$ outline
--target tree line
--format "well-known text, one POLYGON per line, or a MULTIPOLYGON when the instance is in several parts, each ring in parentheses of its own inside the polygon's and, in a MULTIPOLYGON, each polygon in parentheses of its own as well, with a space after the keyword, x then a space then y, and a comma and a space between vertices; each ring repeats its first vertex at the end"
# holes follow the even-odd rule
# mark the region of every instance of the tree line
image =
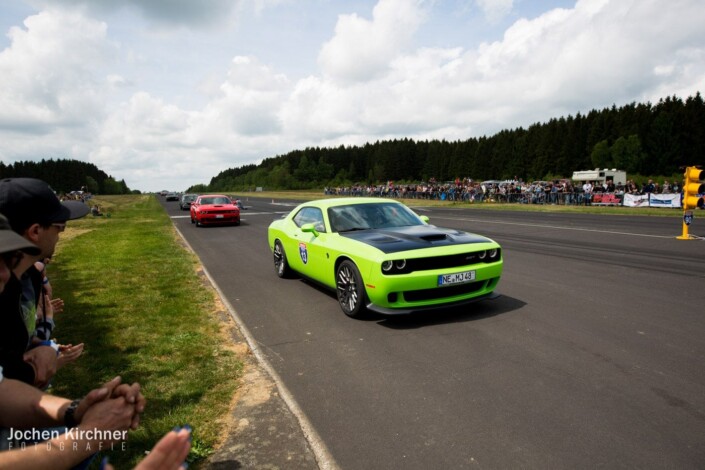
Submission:
POLYGON ((8 165, 0 161, 0 178, 19 177, 28 177, 40 179, 48 183, 55 192, 67 194, 73 191, 85 191, 95 194, 127 194, 131 192, 124 180, 117 181, 93 164, 73 159, 43 159, 39 161, 23 161, 8 165))
POLYGON ((269 189, 305 189, 344 186, 360 183, 372 184, 392 180, 396 182, 452 181, 458 178, 471 178, 475 180, 501 179, 544 180, 570 177, 574 171, 598 168, 615 168, 626 171, 629 178, 638 182, 650 177, 680 178, 683 173, 682 167, 702 163, 705 158, 705 104, 699 92, 685 101, 675 96, 659 100, 658 104, 636 103, 577 114, 510 130, 503 130, 494 135, 457 141, 397 139, 366 144, 362 146, 341 146, 334 148, 312 147, 265 159, 259 164, 251 164, 226 170, 211 179, 210 184, 191 187, 191 191, 222 191, 245 190, 260 186, 269 189))

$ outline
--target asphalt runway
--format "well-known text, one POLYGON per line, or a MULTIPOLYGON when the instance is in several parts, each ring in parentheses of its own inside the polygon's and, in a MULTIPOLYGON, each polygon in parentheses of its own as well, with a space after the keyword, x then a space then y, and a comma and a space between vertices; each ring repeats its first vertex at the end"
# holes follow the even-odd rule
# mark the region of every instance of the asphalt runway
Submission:
MULTIPOLYGON (((342 469, 515 468, 549 469, 654 468, 701 469, 705 467, 705 241, 675 239, 681 232, 681 217, 655 217, 415 208, 435 224, 479 233, 497 240, 503 246, 504 274, 497 290, 503 297, 456 311, 401 317, 373 316, 366 320, 352 320, 341 313, 334 295, 299 279, 281 280, 276 276, 267 240, 267 226, 296 204, 243 197, 242 226, 197 228, 175 202, 162 203, 205 266, 342 469)), ((696 211, 690 234, 705 236, 705 211, 696 211)))

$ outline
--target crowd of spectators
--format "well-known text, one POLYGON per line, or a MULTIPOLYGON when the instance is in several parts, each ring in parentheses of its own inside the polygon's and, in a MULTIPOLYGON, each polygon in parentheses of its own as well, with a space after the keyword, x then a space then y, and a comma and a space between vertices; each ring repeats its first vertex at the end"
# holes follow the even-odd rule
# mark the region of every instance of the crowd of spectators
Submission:
MULTIPOLYGON (((73 400, 46 393, 47 388, 61 378, 59 369, 80 359, 84 346, 58 343, 54 335, 57 324, 57 316, 63 312, 64 304, 51 285, 47 267, 60 236, 69 221, 85 216, 90 210, 82 200, 60 200, 45 182, 31 178, 7 178, 0 181, 0 468, 56 469, 87 468, 99 450, 110 449, 126 440, 130 431, 137 429, 146 406, 146 400, 138 383, 123 383, 119 376, 93 389, 82 398, 73 400)), ((139 470, 154 469, 174 470, 184 468, 191 444, 191 429, 186 427, 176 429, 166 434, 137 466, 139 470)), ((100 468, 112 468, 106 460, 100 468)))
POLYGON ((93 198, 93 194, 85 189, 83 186, 80 190, 76 190, 65 193, 60 194, 59 197, 60 201, 80 201, 86 203, 93 198))
POLYGON ((432 179, 428 182, 422 182, 414 184, 396 184, 390 181, 385 184, 369 185, 358 184, 344 187, 326 187, 323 192, 327 195, 381 197, 456 201, 471 203, 494 202, 534 204, 551 204, 580 205, 589 204, 597 194, 609 194, 614 196, 614 201, 621 201, 625 194, 639 195, 654 194, 676 194, 681 192, 681 185, 675 181, 671 183, 667 180, 660 184, 650 179, 640 186, 630 179, 624 183, 608 180, 604 182, 596 181, 577 182, 566 179, 543 181, 525 182, 519 179, 505 180, 476 181, 466 178, 440 183, 432 179))

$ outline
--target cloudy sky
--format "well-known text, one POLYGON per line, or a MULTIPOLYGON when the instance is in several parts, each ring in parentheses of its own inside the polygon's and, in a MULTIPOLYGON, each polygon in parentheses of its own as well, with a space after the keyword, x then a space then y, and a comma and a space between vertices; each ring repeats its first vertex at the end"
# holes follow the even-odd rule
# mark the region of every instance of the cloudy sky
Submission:
POLYGON ((607 106, 650 101, 674 95, 684 98, 705 91, 705 8, 701 0, 93 0, 0 0, 0 127, 0 160, 5 163, 46 158, 71 158, 91 162, 110 175, 141 191, 184 190, 193 184, 206 183, 221 171, 310 146, 357 145, 397 137, 456 140, 476 137, 607 106))

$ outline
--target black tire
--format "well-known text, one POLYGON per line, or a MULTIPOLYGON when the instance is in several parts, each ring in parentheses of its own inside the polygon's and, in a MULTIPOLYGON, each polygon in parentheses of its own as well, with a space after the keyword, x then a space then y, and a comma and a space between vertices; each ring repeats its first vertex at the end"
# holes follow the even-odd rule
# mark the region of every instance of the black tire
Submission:
POLYGON ((286 255, 283 246, 279 240, 276 240, 273 252, 273 257, 275 270, 279 278, 287 278, 291 277, 292 271, 288 263, 286 255))
POLYGON ((347 316, 355 318, 361 318, 366 312, 366 295, 361 276, 357 267, 352 261, 346 260, 340 264, 336 270, 336 292, 340 307, 347 316))

